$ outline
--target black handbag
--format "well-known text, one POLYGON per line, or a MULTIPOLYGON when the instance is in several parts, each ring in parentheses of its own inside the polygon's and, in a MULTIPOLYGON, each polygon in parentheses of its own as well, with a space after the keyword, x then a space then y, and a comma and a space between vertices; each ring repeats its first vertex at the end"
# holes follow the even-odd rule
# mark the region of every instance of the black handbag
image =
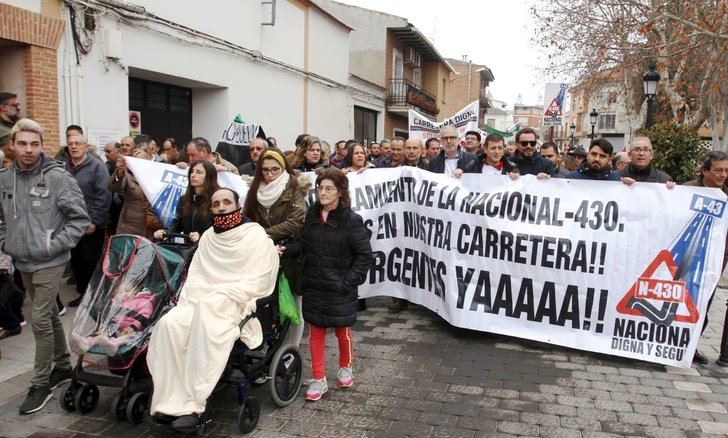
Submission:
POLYGON ((4 274, 0 276, 0 307, 5 307, 11 304, 23 299, 25 293, 13 282, 12 275, 4 274))

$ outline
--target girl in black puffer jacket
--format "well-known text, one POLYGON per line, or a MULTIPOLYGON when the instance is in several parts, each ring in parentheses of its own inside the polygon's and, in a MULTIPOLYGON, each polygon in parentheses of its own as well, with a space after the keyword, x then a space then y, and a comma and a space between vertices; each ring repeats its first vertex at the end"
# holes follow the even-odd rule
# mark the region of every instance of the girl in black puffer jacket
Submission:
POLYGON ((353 353, 351 326, 356 322, 358 286, 364 282, 372 260, 372 252, 370 242, 370 232, 364 224, 362 218, 351 209, 347 177, 339 168, 330 167, 319 173, 316 183, 318 202, 309 208, 305 219, 300 241, 292 243, 285 251, 284 257, 294 257, 301 253, 305 254, 302 283, 304 320, 309 323, 312 367, 314 380, 306 393, 306 398, 315 402, 328 390, 325 374, 325 339, 327 328, 334 328, 339 344, 339 370, 336 381, 340 387, 350 387, 353 383, 351 368, 353 353))

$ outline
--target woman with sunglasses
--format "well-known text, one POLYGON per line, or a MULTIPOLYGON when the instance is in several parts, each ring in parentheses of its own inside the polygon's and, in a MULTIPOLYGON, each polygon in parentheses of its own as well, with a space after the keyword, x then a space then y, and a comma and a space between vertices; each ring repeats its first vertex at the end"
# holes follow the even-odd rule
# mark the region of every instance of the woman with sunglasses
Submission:
MULTIPOLYGON (((311 185, 310 179, 302 176, 298 179, 278 148, 269 148, 263 153, 256 168, 243 208, 243 214, 262 226, 270 237, 277 245, 284 246, 298 239, 307 210, 305 196, 311 185)), ((281 260, 281 266, 296 300, 299 312, 301 311, 301 294, 300 279, 302 266, 298 259, 281 260)), ((298 346, 303 333, 303 324, 291 325, 286 342, 298 346)))

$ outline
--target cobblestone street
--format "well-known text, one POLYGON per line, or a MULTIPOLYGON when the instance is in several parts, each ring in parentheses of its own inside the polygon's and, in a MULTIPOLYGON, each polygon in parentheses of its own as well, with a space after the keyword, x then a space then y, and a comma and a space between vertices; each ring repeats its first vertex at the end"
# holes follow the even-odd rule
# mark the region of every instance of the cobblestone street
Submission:
MULTIPOLYGON (((303 391, 292 407, 277 409, 264 385, 253 392, 261 402, 262 412, 258 429, 249 436, 305 436, 314 437, 353 436, 481 437, 492 436, 596 437, 619 436, 704 437, 728 435, 728 371, 713 364, 685 370, 573 350, 504 337, 453 328, 427 309, 415 306, 397 315, 386 312, 387 298, 368 299, 369 309, 360 314, 355 330, 355 386, 346 390, 335 388, 336 359, 335 338, 329 335, 327 364, 330 390, 319 403, 304 402, 303 391)), ((30 373, 26 372, 0 383, 0 436, 16 437, 65 436, 146 437, 173 436, 171 430, 148 419, 138 425, 116 422, 108 410, 114 390, 101 388, 101 403, 92 414, 65 413, 59 405, 60 388, 43 411, 23 418, 16 412, 24 397, 30 373)), ((213 397, 213 421, 208 427, 206 436, 232 436, 237 434, 235 389, 227 387, 213 397)), ((714 362, 718 354, 727 289, 720 289, 711 313, 711 324, 702 339, 700 349, 714 362)), ((9 362, 11 338, 0 343, 3 353, 2 370, 9 362)), ((301 346, 306 378, 310 375, 306 338, 301 346)), ((30 330, 24 330, 27 341, 12 344, 32 346, 30 330)), ((69 314, 63 320, 68 331, 72 319, 69 314)))

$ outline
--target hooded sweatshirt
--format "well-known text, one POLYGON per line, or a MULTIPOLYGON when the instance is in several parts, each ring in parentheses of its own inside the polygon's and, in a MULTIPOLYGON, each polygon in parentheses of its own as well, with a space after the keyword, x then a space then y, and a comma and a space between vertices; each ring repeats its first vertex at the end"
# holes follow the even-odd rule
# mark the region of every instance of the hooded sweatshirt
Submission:
POLYGON ((31 170, 21 170, 14 161, 12 166, 0 170, 0 243, 4 252, 11 256, 20 270, 24 272, 33 272, 40 269, 58 266, 67 262, 70 258, 70 252, 84 234, 91 222, 86 211, 83 195, 75 179, 64 169, 62 164, 41 153, 38 164, 31 170))

